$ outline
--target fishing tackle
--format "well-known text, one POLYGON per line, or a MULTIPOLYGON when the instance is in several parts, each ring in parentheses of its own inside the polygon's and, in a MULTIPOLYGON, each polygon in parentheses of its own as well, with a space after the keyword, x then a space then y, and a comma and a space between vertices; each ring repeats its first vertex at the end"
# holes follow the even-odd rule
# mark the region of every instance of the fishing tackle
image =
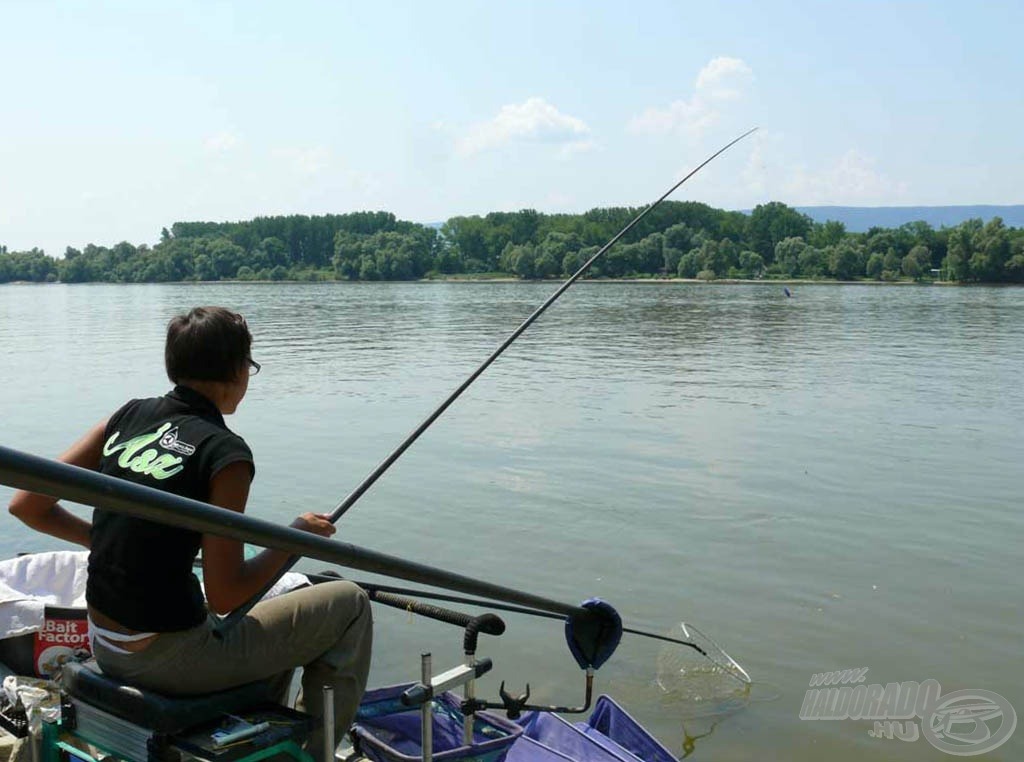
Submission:
MULTIPOLYGON (((727 660, 719 665, 749 684, 749 677, 728 655, 694 628, 682 630, 687 638, 699 633, 704 640, 700 644, 624 628, 618 614, 610 605, 595 598, 576 606, 307 533, 108 476, 0 447, 0 484, 49 495, 113 511, 278 549, 292 554, 288 562, 264 589, 217 624, 220 633, 237 623, 302 555, 312 558, 415 582, 506 601, 564 617, 567 643, 580 666, 587 671, 589 687, 593 671, 610 657, 624 631, 687 645, 719 664, 712 654, 720 652, 727 660)), ((335 523, 409 447, 559 296, 588 271, 592 264, 693 175, 733 145, 753 133, 756 128, 738 136, 710 156, 646 208, 586 262, 498 346, 487 359, 382 461, 329 515, 335 523)))
MULTIPOLYGON (((586 262, 513 331, 469 377, 464 381, 421 423, 337 505, 330 515, 330 521, 335 524, 353 505, 391 466, 504 351, 574 283, 585 274, 598 259, 675 191, 704 167, 731 147, 756 131, 756 126, 737 137, 715 152, 668 189, 665 193, 636 216, 586 262)), ((270 582, 251 599, 219 622, 216 631, 222 633, 242 619, 255 604, 299 559, 293 556, 270 582)))

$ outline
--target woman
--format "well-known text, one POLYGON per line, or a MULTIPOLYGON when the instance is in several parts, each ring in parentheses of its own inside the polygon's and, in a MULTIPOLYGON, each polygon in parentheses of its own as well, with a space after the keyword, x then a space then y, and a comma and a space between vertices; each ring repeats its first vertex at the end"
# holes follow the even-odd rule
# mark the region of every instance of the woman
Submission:
MULTIPOLYGON (((265 678, 275 678, 277 691, 283 697, 292 668, 304 666, 297 707, 319 718, 322 714, 322 686, 335 686, 335 738, 347 731, 365 687, 372 644, 372 618, 366 594, 352 583, 337 581, 304 588, 256 605, 243 620, 221 637, 214 636, 207 606, 219 615, 230 612, 257 594, 287 562, 288 553, 268 550, 246 560, 241 542, 96 509, 91 524, 67 511, 54 498, 20 491, 11 499, 10 512, 32 528, 90 548, 86 599, 96 659, 102 670, 127 682, 170 695, 213 692, 265 678), (201 547, 206 603, 191 567, 201 547)), ((199 307, 169 321, 165 352, 166 373, 176 387, 163 397, 132 400, 87 432, 59 460, 243 513, 255 467, 246 442, 227 428, 222 417, 235 412, 260 365, 251 359, 251 335, 243 317, 221 307, 199 307)), ((324 514, 304 513, 290 525, 324 537, 333 535, 335 528, 324 514)), ((317 755, 322 745, 320 730, 306 744, 317 755)))

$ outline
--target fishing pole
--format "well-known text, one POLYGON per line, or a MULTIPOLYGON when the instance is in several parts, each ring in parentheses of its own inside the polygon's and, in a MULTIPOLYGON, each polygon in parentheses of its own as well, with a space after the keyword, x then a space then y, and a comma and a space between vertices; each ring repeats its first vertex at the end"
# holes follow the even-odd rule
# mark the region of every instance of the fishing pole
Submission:
MULTIPOLYGON (((362 581, 350 580, 355 584, 372 594, 387 594, 441 601, 484 608, 493 609, 535 617, 564 621, 564 616, 536 609, 502 603, 497 601, 469 598, 434 592, 379 584, 362 581)), ((668 636, 635 629, 623 626, 623 632, 684 646, 691 648, 707 657, 708 653, 696 643, 668 636)), ((302 572, 303 575, 315 583, 332 581, 340 578, 332 572, 323 572, 319 574, 302 572)))
MULTIPOLYGON (((512 332, 470 376, 464 381, 378 465, 339 503, 329 516, 331 523, 336 523, 349 509, 391 466, 510 345, 574 283, 586 273, 595 261, 599 258, 684 183, 721 154, 757 130, 756 126, 735 138, 716 151, 672 186, 661 196, 637 215, 587 261, 512 332)), ((293 556, 265 586, 247 602, 220 621, 215 628, 218 633, 223 633, 243 618, 252 608, 299 559, 293 556)))
POLYGON ((753 128, 722 147, 675 184, 658 199, 640 213, 589 259, 509 335, 473 373, 461 384, 374 469, 330 514, 332 524, 342 517, 348 510, 433 423, 530 325, 574 283, 588 271, 592 264, 685 182, 715 158, 736 143, 753 133, 758 128, 753 128))
POLYGON ((48 459, 0 446, 0 484, 188 530, 202 534, 211 534, 284 551, 293 556, 313 558, 330 563, 468 594, 494 598, 563 615, 566 619, 566 640, 575 659, 587 672, 589 686, 593 672, 611 656, 621 637, 621 618, 609 604, 595 599, 574 605, 370 550, 258 518, 88 469, 48 459))
MULTIPOLYGON (((313 534, 87 469, 43 458, 0 446, 0 481, 2 485, 46 495, 189 530, 203 534, 212 534, 366 571, 469 594, 507 601, 565 617, 567 643, 581 667, 596 669, 611 655, 623 630, 618 614, 607 604, 594 599, 575 606, 529 593, 388 555, 313 534)), ((693 627, 704 646, 693 646, 712 661, 749 684, 749 676, 720 647, 693 627)), ((685 637, 694 639, 684 623, 681 628, 685 637)), ((637 633, 663 640, 677 641, 648 633, 637 633)))
POLYGON ((363 571, 478 596, 495 598, 572 617, 585 616, 588 612, 584 608, 400 558, 269 521, 98 472, 0 446, 0 485, 46 495, 204 534, 211 534, 363 571))
MULTIPOLYGON (((690 648, 697 652, 747 686, 753 682, 748 672, 715 641, 691 624, 681 622, 679 628, 688 640, 623 626, 621 632, 690 648)), ((542 618, 564 621, 564 617, 541 610, 511 605, 495 601, 469 598, 447 594, 352 580, 371 595, 387 595, 408 596, 454 603, 504 611, 542 618)), ((338 575, 331 571, 318 574, 305 572, 301 573, 315 583, 338 579, 338 575)))
MULTIPOLYGON (((534 608, 513 605, 497 601, 466 597, 410 588, 406 588, 356 580, 348 580, 367 592, 372 600, 389 606, 443 621, 447 621, 431 610, 417 608, 418 601, 410 600, 412 598, 440 601, 503 611, 541 618, 563 621, 566 616, 534 608)), ((623 632, 689 647, 708 657, 708 653, 696 643, 668 636, 635 629, 623 626, 623 632)), ((302 576, 314 583, 337 581, 344 578, 332 570, 327 570, 319 573, 301 572, 302 576)), ((193 562, 193 568, 202 568, 201 560, 197 559, 193 562)))

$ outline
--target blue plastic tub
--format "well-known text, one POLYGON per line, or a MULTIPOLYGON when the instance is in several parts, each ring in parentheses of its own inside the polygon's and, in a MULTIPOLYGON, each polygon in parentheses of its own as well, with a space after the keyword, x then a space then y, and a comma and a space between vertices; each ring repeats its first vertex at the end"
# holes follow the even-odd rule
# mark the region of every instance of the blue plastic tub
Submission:
MULTIPOLYGON (((400 696, 412 684, 404 684, 368 691, 364 696, 352 730, 355 748, 367 757, 378 762, 411 762, 422 759, 421 730, 421 710, 401 705, 400 696)), ((447 692, 432 700, 433 758, 439 761, 456 760, 460 762, 502 762, 512 746, 523 733, 523 728, 513 722, 486 712, 475 713, 474 738, 472 745, 463 745, 463 715, 460 709, 461 698, 447 692)))
POLYGON ((557 715, 537 712, 526 713, 518 722, 525 728, 523 738, 517 742, 509 756, 509 762, 556 759, 549 756, 530 755, 537 752, 535 748, 520 753, 519 744, 526 741, 539 745, 547 752, 552 752, 575 762, 677 762, 676 758, 619 705, 607 696, 602 695, 596 702, 594 710, 587 721, 572 723, 557 715))

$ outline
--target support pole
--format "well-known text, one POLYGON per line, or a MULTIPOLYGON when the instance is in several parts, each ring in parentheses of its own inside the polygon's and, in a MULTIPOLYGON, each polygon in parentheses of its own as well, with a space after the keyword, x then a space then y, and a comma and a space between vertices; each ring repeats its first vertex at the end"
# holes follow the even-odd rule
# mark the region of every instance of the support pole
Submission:
MULTIPOLYGON (((432 698, 428 697, 421 707, 421 740, 422 758, 424 762, 430 762, 432 758, 432 698)), ((432 658, 430 653, 422 653, 421 658, 421 683, 426 686, 431 686, 432 658)))
POLYGON ((324 746, 323 750, 324 754, 324 762, 333 762, 335 755, 336 744, 335 731, 334 688, 330 685, 323 685, 323 730, 324 746))

